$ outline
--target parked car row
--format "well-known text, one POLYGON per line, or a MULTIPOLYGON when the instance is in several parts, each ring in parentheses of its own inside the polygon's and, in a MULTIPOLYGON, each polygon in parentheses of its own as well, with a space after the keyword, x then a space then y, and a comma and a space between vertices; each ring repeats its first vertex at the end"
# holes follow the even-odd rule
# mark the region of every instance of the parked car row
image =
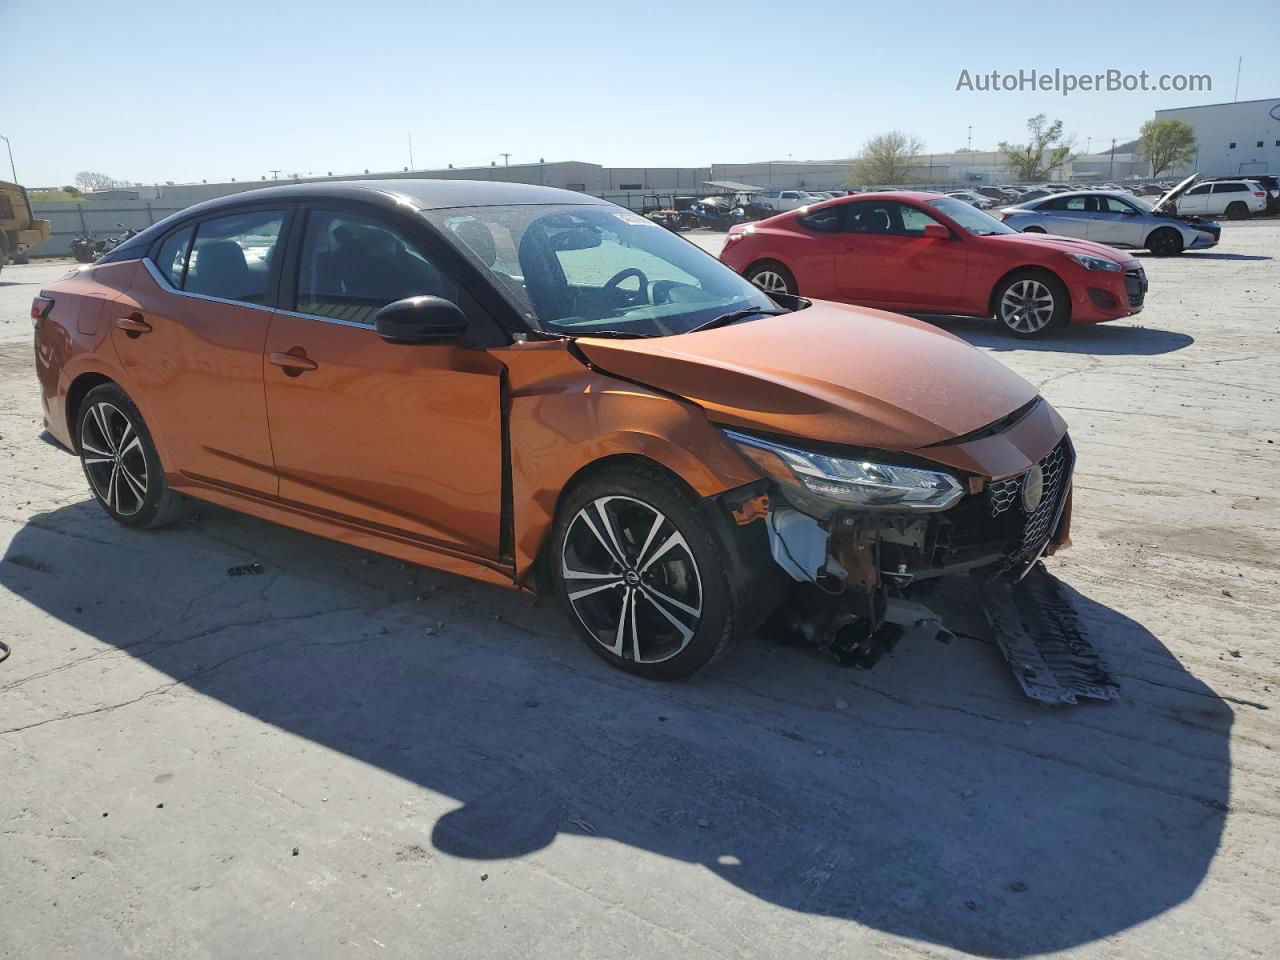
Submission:
MULTIPOLYGON (((1146 277, 1129 256, 1090 242, 1023 234, 955 199, 914 192, 840 197, 732 230, 723 263, 638 214, 598 199, 551 188, 492 182, 396 180, 278 186, 209 201, 175 214, 42 289, 32 304, 37 372, 46 430, 79 457, 89 489, 108 516, 130 528, 156 527, 187 515, 181 498, 194 497, 429 567, 557 597, 587 646, 614 666, 650 678, 688 676, 757 629, 808 643, 843 662, 870 665, 909 628, 946 633, 918 599, 936 576, 974 576, 975 603, 1067 604, 1066 595, 1038 560, 1068 542, 1074 450, 1063 420, 1030 384, 958 338, 919 321, 833 301, 996 314, 1011 331, 1030 336, 1059 322, 1110 319, 1140 310, 1146 277)), ((1064 677, 1016 671, 1030 695, 1057 702, 1116 693, 1077 627, 1047 617, 1042 628, 1064 677)))

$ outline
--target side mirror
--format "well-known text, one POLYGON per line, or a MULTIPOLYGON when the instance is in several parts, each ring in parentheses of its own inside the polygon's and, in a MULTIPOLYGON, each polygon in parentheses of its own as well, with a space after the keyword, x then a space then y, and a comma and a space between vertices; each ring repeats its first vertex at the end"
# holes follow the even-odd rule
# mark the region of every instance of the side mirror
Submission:
POLYGON ((946 240, 950 238, 951 234, 947 227, 941 224, 933 223, 925 225, 923 231, 924 238, 935 240, 946 240))
POLYGON ((467 320, 461 309, 453 302, 436 296, 416 296, 395 301, 384 306, 374 315, 374 324, 377 334, 389 343, 406 345, 441 343, 461 336, 467 330, 467 320))

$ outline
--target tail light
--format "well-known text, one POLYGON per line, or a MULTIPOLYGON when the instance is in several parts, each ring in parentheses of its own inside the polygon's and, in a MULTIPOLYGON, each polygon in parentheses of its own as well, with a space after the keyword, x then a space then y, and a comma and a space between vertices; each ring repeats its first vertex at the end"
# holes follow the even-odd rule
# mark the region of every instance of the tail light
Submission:
POLYGON ((1254 192, 1254 196, 1258 198, 1265 198, 1267 193, 1263 192, 1254 192))
POLYGON ((38 322, 49 314, 54 304, 54 299, 42 296, 37 296, 32 300, 30 315, 34 325, 38 325, 38 322))

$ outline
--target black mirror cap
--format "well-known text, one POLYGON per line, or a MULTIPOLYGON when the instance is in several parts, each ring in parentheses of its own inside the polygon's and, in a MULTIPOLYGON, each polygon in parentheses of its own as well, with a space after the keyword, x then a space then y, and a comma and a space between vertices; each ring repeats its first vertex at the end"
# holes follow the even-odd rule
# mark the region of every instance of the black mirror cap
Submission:
POLYGON ((374 316, 374 326, 380 337, 389 343, 406 345, 440 343, 461 337, 467 330, 467 318, 457 304, 440 297, 424 295, 397 300, 382 307, 374 316))

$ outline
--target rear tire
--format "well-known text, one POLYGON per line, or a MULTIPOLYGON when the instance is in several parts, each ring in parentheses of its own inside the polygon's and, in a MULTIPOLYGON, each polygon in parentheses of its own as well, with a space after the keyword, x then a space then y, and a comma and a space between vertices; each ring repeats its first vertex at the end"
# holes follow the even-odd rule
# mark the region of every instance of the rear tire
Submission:
POLYGON ((77 412, 74 438, 85 475, 95 498, 112 519, 123 525, 147 529, 158 527, 174 521, 182 512, 183 498, 168 487, 160 460, 150 433, 138 410, 126 393, 114 383, 104 383, 88 391, 77 412))
POLYGON ((1030 339, 1048 335, 1051 331, 1064 327, 1069 321, 1070 299, 1065 285, 1056 277, 1046 271, 1024 270, 1013 274, 1003 280, 994 292, 992 299, 995 317, 1008 332, 1019 338, 1030 339))
POLYGON ((1250 212, 1248 207, 1243 201, 1234 201, 1227 206, 1225 213, 1228 218, 1234 220, 1246 219, 1250 212))
POLYGON ((797 296, 799 292, 795 277, 787 267, 776 261, 761 261, 749 267, 745 275, 746 279, 767 293, 779 293, 797 296))
POLYGON ((601 469, 576 486, 561 503, 553 529, 549 557, 554 588, 583 641, 598 655, 617 668, 652 680, 683 679, 711 663, 730 646, 738 617, 726 575, 723 551, 704 516, 702 506, 664 470, 640 462, 601 469))
POLYGON ((1184 244, 1182 236, 1178 231, 1170 227, 1161 227, 1154 231, 1148 238, 1146 242, 1146 247, 1154 256, 1173 256, 1181 254, 1184 248, 1184 244))

